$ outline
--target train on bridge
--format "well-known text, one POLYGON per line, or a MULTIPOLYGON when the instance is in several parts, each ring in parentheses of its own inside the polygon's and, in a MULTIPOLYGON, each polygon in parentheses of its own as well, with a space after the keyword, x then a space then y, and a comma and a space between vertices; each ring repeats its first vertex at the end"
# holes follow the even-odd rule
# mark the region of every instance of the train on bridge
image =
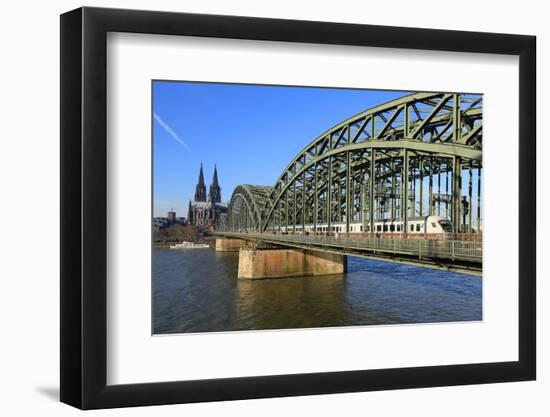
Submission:
POLYGON ((453 233, 453 229, 451 221, 445 216, 420 216, 407 219, 407 230, 405 230, 404 222, 402 218, 393 218, 378 220, 374 221, 372 231, 370 223, 356 222, 350 223, 348 233, 345 222, 333 222, 330 226, 326 223, 321 223, 316 225, 312 224, 268 228, 269 232, 286 234, 293 233, 302 234, 335 235, 342 234, 356 236, 370 236, 375 235, 380 237, 397 238, 403 237, 437 239, 476 240, 481 240, 481 233, 477 232, 469 234, 461 233, 453 233))

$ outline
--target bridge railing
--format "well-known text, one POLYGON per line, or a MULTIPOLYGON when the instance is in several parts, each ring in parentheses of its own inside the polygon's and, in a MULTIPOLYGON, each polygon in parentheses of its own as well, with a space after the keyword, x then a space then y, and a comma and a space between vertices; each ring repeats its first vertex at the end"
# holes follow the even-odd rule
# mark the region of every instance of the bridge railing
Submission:
POLYGON ((235 236, 274 242, 286 242, 306 245, 329 246, 348 249, 377 251, 386 253, 414 255, 419 257, 453 259, 462 259, 481 263, 483 249, 481 241, 446 240, 393 238, 371 237, 325 236, 311 235, 258 233, 250 232, 248 233, 227 233, 235 236))

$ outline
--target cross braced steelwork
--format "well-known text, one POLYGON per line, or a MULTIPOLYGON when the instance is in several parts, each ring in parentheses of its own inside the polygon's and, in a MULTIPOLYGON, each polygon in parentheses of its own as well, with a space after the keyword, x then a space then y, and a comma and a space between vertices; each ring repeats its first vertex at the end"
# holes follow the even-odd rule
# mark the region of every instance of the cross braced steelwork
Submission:
POLYGON ((228 212, 226 217, 222 226, 224 229, 240 231, 257 230, 261 229, 261 211, 270 195, 272 190, 272 186, 239 185, 233 192, 228 208, 228 212))
POLYGON ((258 231, 272 230, 305 231, 305 225, 313 225, 314 232, 321 223, 327 231, 335 224, 345 225, 342 231, 350 232, 350 224, 360 222, 366 230, 372 231, 374 220, 386 218, 403 218, 406 229, 407 219, 420 215, 443 215, 451 219, 455 232, 471 232, 473 206, 477 208, 477 231, 481 230, 480 190, 473 196, 474 175, 477 191, 481 189, 482 167, 482 96, 470 94, 415 93, 372 108, 343 121, 313 140, 287 166, 267 195, 250 211, 253 227, 258 231), (462 185, 465 177, 468 185, 462 185))

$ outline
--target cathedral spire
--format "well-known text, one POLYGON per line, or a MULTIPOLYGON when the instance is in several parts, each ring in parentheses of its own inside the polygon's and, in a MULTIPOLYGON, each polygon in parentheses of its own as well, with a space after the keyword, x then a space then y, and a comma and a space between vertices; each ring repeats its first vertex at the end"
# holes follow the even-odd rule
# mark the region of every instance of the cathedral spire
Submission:
POLYGON ((205 185, 204 181, 203 166, 202 162, 201 161, 199 176, 198 185, 203 186, 205 185))
POLYGON ((211 186, 219 187, 218 180, 217 170, 217 166, 215 165, 213 177, 213 180, 211 186))
POLYGON ((211 203, 221 203, 221 187, 220 187, 218 182, 217 167, 215 166, 212 183, 211 184, 209 188, 209 192, 208 199, 211 203))
POLYGON ((206 201, 206 187, 204 181, 203 167, 202 162, 201 163, 198 182, 196 186, 196 190, 194 200, 195 201, 203 202, 206 201))

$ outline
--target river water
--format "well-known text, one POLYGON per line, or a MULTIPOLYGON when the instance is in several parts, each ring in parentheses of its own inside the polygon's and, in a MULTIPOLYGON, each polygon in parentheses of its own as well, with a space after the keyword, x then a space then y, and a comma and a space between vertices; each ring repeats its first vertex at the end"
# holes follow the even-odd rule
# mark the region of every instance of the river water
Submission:
POLYGON ((462 321, 482 320, 482 279, 476 276, 387 262, 349 257, 347 274, 325 276, 256 280, 237 279, 238 253, 217 253, 212 249, 179 250, 153 249, 153 334, 187 333, 241 330, 305 328, 386 324, 462 321))

